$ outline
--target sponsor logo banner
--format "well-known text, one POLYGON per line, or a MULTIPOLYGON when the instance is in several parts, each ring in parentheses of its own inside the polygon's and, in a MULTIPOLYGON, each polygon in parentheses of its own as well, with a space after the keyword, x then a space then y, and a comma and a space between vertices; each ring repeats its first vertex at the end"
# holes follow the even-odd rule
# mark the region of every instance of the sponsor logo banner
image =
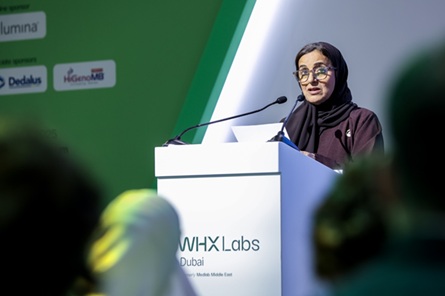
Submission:
POLYGON ((97 88, 107 88, 114 87, 116 80, 116 66, 114 60, 106 60, 102 61, 96 61, 55 65, 53 73, 54 81, 54 89, 57 91, 64 91, 97 88))
POLYGON ((47 88, 47 70, 45 66, 34 66, 30 67, 24 67, 10 68, 0 69, 0 95, 5 95, 27 93, 34 93, 45 92, 47 88))
POLYGON ((31 13, 25 13, 5 15, 0 15, 0 42, 23 40, 34 39, 40 39, 46 37, 46 16, 44 12, 33 12, 31 13))

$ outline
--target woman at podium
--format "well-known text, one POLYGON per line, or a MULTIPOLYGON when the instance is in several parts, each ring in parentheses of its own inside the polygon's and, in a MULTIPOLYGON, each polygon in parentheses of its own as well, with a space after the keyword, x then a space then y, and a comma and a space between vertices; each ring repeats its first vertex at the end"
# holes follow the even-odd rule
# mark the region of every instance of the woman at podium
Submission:
POLYGON ((360 107, 352 101, 352 95, 347 83, 348 75, 348 67, 340 51, 334 46, 325 42, 316 42, 305 45, 297 54, 295 60, 296 71, 293 73, 303 94, 303 103, 289 116, 286 128, 290 138, 299 148, 305 154, 333 169, 341 170, 345 164, 360 155, 369 154, 375 151, 383 151, 384 147, 382 129, 379 119, 373 111, 360 107))

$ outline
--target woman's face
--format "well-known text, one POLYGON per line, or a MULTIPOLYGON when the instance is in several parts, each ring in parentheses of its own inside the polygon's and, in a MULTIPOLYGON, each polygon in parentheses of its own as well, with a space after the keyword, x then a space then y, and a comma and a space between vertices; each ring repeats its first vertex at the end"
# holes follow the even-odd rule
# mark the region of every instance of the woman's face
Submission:
POLYGON ((309 75, 306 81, 299 81, 303 94, 307 101, 315 105, 319 105, 329 99, 335 88, 335 80, 334 69, 328 68, 332 66, 330 60, 318 50, 315 50, 302 56, 301 57, 298 62, 298 69, 300 77, 302 73, 309 75), (314 77, 314 73, 323 73, 325 68, 322 67, 328 67, 327 75, 320 75, 319 78, 314 77))

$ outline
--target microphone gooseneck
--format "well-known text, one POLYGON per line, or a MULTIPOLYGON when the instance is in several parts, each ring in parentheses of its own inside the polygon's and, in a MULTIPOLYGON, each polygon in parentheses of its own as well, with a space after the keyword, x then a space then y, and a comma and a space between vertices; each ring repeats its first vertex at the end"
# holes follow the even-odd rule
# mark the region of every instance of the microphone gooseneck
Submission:
POLYGON ((284 135, 284 130, 291 115, 295 109, 299 101, 300 102, 305 101, 305 97, 301 94, 297 97, 297 99, 291 110, 288 115, 284 120, 281 128, 278 132, 273 138, 269 140, 269 142, 280 141, 284 142, 290 146, 298 150, 300 149, 289 139, 284 135))
POLYGON ((181 132, 180 134, 164 143, 163 146, 167 146, 171 144, 176 145, 181 145, 188 144, 180 139, 184 134, 190 130, 204 126, 236 118, 249 115, 255 113, 259 112, 275 104, 281 104, 286 102, 287 101, 287 97, 285 96, 281 96, 278 98, 273 102, 259 109, 245 113, 213 121, 204 123, 201 123, 190 127, 181 132))

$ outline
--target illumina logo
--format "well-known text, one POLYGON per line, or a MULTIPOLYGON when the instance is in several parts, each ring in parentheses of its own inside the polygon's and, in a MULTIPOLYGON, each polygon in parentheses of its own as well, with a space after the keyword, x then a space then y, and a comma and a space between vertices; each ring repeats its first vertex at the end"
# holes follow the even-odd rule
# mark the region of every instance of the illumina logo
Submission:
POLYGON ((38 39, 46 37, 46 16, 44 12, 33 12, 31 13, 27 13, 4 15, 0 15, 0 42, 13 41, 19 40, 38 39))
POLYGON ((227 252, 236 251, 234 252, 243 251, 258 251, 260 248, 260 241, 257 239, 248 240, 242 236, 238 239, 229 239, 224 236, 213 236, 215 237, 207 236, 202 237, 196 236, 190 237, 186 236, 180 244, 179 247, 182 252, 186 251, 207 252, 227 252))

